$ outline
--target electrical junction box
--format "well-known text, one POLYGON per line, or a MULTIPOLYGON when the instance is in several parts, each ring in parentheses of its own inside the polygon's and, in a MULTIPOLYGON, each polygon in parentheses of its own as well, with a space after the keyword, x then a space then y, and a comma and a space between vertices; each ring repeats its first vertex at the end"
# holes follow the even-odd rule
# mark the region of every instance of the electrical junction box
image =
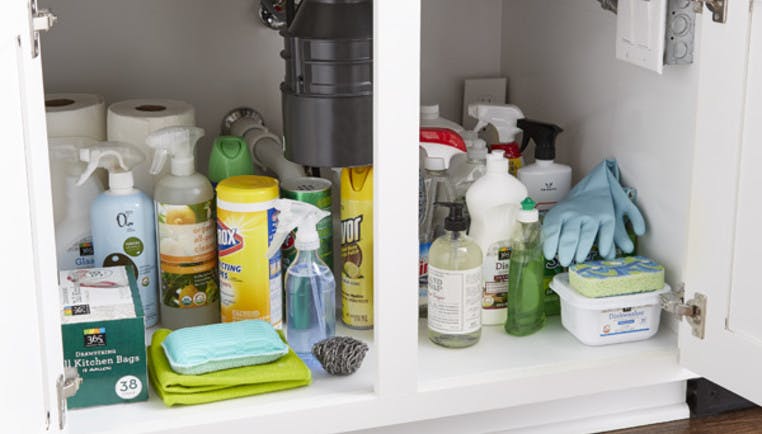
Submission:
POLYGON ((616 55, 619 59, 661 74, 663 70, 666 26, 667 0, 619 0, 617 14, 616 43, 616 55))
POLYGON ((61 313, 64 365, 77 370, 82 382, 76 394, 67 400, 68 408, 76 408, 118 403, 144 401, 148 399, 148 391, 144 316, 135 276, 123 266, 65 271, 60 272, 61 313))

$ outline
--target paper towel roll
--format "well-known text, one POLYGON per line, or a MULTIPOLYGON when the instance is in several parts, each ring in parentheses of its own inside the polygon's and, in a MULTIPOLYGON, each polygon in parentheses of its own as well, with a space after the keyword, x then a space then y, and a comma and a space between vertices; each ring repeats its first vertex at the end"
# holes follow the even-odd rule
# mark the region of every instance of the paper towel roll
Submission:
POLYGON ((98 141, 106 140, 106 116, 105 103, 103 97, 93 94, 71 93, 46 94, 45 100, 48 137, 88 137, 98 141))
POLYGON ((134 99, 111 104, 108 109, 107 122, 108 140, 130 143, 138 147, 146 158, 145 162, 137 166, 133 171, 136 187, 152 197, 155 184, 164 174, 168 173, 169 165, 168 163, 160 175, 152 175, 148 173, 153 155, 153 150, 148 147, 145 142, 148 135, 152 132, 165 127, 174 126, 195 126, 195 111, 192 105, 185 102, 166 99, 134 99))

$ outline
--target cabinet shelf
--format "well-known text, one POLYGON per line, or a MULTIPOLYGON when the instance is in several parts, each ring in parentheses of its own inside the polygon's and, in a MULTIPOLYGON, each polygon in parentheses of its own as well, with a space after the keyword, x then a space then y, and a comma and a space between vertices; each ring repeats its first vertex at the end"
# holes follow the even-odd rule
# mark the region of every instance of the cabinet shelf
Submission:
POLYGON ((289 420, 294 415, 307 410, 327 406, 337 406, 374 399, 373 382, 376 370, 373 346, 373 332, 352 330, 337 324, 337 334, 355 337, 369 344, 370 349, 361 368, 354 375, 345 377, 333 377, 323 373, 313 374, 313 383, 308 387, 201 405, 166 407, 151 386, 148 402, 116 405, 70 410, 69 415, 70 432, 79 434, 96 433, 128 433, 171 432, 177 429, 187 433, 219 430, 217 423, 226 423, 231 425, 251 428, 251 423, 267 416, 279 415, 282 421, 289 420))
POLYGON ((246 432, 253 426, 272 426, 289 432, 320 425, 336 432, 410 421, 410 414, 417 414, 423 419, 488 410, 602 392, 680 381, 693 376, 677 364, 676 336, 665 323, 657 336, 645 341, 599 347, 584 346, 562 328, 559 317, 552 317, 541 331, 531 336, 518 338, 505 334, 501 327, 483 327, 481 342, 471 348, 454 350, 437 347, 427 339, 425 319, 419 322, 418 369, 418 391, 411 396, 404 396, 400 400, 382 399, 374 391, 374 379, 377 373, 372 331, 356 331, 340 327, 337 334, 350 335, 368 342, 371 348, 361 369, 354 376, 342 377, 315 376, 312 385, 304 388, 202 405, 167 408, 153 392, 148 402, 72 410, 69 414, 70 432, 93 433, 208 432, 213 429, 228 432, 246 432), (405 402, 406 411, 392 411, 400 402, 405 402), (440 403, 435 409, 428 404, 433 399, 440 403))

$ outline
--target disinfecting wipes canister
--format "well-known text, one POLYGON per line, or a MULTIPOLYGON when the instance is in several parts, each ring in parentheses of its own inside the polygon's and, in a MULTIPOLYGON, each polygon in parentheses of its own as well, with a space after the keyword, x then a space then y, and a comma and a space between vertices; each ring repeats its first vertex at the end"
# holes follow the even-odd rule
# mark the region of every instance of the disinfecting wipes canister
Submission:
POLYGON ((269 322, 278 329, 282 324, 282 303, 281 258, 280 251, 268 259, 267 252, 276 230, 277 212, 274 207, 275 200, 280 196, 278 182, 271 177, 245 175, 232 177, 220 182, 217 186, 217 237, 219 261, 221 321, 226 322, 250 319, 261 319, 269 322))

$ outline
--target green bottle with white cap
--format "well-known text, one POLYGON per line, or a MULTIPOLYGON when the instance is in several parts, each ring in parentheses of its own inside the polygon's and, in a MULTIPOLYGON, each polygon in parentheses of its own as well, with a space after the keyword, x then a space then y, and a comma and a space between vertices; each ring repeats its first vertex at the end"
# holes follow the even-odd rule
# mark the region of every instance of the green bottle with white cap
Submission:
POLYGON ((507 302, 507 319, 505 325, 506 333, 517 336, 523 336, 531 334, 541 329, 544 325, 546 319, 544 302, 545 294, 543 281, 545 260, 542 253, 541 230, 538 212, 535 208, 536 202, 527 196, 521 203, 521 209, 518 214, 511 238, 511 245, 512 249, 509 270, 509 292, 507 302))

